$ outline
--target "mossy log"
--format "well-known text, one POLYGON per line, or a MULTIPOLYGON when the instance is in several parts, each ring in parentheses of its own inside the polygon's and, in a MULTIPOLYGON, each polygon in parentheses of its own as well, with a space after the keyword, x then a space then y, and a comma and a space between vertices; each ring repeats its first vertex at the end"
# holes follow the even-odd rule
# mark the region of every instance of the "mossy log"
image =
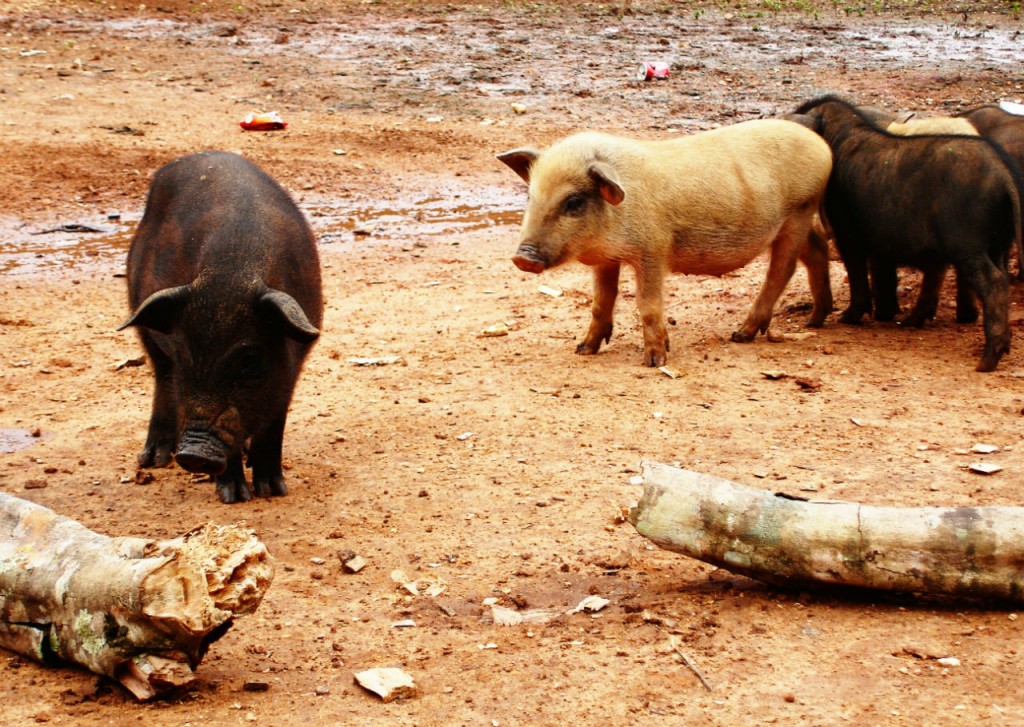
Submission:
POLYGON ((0 646, 47 664, 73 662, 118 681, 142 701, 193 683, 196 669, 210 645, 226 632, 235 617, 256 610, 273 578, 273 566, 265 547, 251 531, 236 525, 203 525, 175 539, 165 541, 101 535, 42 506, 0 492, 0 646))
POLYGON ((643 465, 644 492, 640 501, 632 507, 627 517, 640 534, 662 547, 774 585, 834 585, 883 590, 1024 602, 1024 507, 875 507, 851 502, 807 501, 740 485, 720 478, 646 461, 643 465))

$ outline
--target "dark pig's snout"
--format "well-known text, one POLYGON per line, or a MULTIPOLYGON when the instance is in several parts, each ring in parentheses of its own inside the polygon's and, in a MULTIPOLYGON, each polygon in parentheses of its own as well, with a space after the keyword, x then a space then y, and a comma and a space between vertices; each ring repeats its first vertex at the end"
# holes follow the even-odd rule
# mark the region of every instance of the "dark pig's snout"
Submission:
POLYGON ((202 429, 187 429, 182 435, 174 460, 187 472, 215 475, 221 474, 226 470, 229 453, 224 443, 212 432, 202 429))
POLYGON ((517 268, 523 271, 538 274, 544 271, 549 265, 546 259, 540 252, 536 245, 524 243, 520 245, 512 259, 517 268))

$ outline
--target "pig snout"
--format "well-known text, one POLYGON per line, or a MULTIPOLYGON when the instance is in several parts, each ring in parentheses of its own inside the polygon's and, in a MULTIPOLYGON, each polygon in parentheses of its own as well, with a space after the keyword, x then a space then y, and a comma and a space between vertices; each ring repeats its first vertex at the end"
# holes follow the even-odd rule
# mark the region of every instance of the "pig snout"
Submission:
POLYGON ((512 259, 517 268, 525 272, 537 273, 538 274, 544 271, 549 265, 547 260, 536 245, 524 243, 520 245, 512 259))
POLYGON ((182 434, 175 457, 176 462, 184 469, 190 472, 214 475, 222 474, 226 470, 229 452, 225 444, 212 432, 205 428, 190 427, 182 434))

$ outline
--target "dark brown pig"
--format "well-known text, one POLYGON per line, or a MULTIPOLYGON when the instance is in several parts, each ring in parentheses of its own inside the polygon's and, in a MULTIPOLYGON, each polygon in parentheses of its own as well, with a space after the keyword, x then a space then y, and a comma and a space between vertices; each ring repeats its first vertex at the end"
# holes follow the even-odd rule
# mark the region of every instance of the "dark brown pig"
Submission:
POLYGON ((306 221, 288 194, 256 165, 239 156, 223 152, 204 152, 174 160, 156 172, 143 217, 128 252, 128 289, 132 315, 120 328, 136 327, 154 368, 155 390, 147 440, 138 458, 139 467, 166 466, 172 457, 187 471, 215 475, 219 497, 225 504, 252 499, 243 468, 243 455, 252 469, 253 490, 258 497, 286 494, 281 461, 285 420, 296 380, 308 351, 319 335, 323 309, 319 261, 314 237, 306 221))
POLYGON ((817 218, 831 170, 831 152, 818 135, 799 124, 780 120, 756 120, 672 140, 642 141, 591 132, 572 135, 542 152, 527 148, 516 149, 497 156, 529 184, 529 198, 521 229, 520 244, 512 262, 523 271, 538 273, 574 259, 594 267, 594 293, 591 324, 576 353, 594 355, 611 336, 621 265, 635 269, 644 340, 643 364, 650 366, 664 365, 669 345, 663 315, 663 281, 668 272, 720 276, 744 266, 769 247, 771 258, 766 280, 744 324, 732 337, 734 341, 749 341, 768 330, 775 303, 791 277, 798 259, 807 266, 814 306, 807 325, 820 327, 832 308, 827 245, 817 218))

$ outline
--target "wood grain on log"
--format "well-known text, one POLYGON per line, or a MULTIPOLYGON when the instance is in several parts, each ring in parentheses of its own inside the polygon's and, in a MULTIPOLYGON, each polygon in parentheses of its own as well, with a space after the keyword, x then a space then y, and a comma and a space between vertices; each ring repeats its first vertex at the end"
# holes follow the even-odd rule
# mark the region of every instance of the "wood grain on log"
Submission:
POLYGON ((1024 602, 1024 507, 878 507, 849 502, 807 501, 740 485, 720 478, 645 461, 643 471, 645 492, 627 516, 639 533, 662 547, 768 583, 783 585, 826 584, 905 592, 928 593, 1024 602))
POLYGON ((236 525, 204 525, 170 541, 103 536, 42 506, 0 492, 0 646, 50 665, 68 660, 119 681, 142 701, 193 682, 195 670, 211 644, 226 632, 235 617, 255 610, 273 579, 273 566, 265 547, 251 531, 236 525))

